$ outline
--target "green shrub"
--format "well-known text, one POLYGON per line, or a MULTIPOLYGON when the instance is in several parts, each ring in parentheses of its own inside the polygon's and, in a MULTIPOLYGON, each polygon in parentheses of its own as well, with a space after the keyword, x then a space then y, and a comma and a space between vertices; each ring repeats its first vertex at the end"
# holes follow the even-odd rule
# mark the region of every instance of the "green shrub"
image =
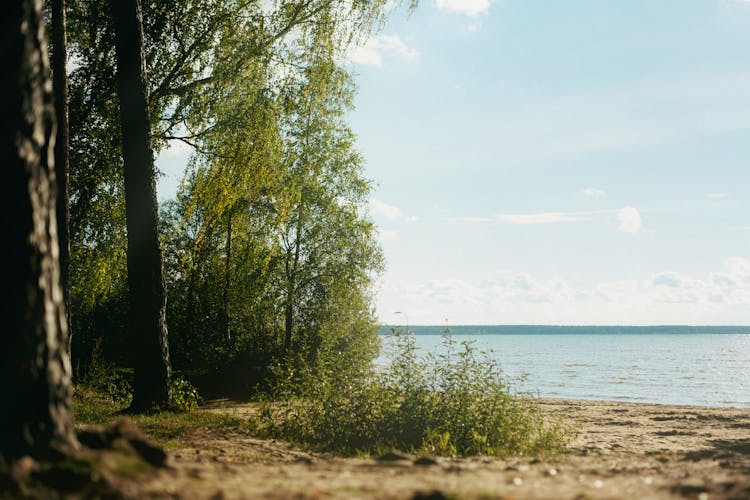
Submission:
POLYGON ((99 339, 94 344, 91 354, 91 358, 86 372, 79 384, 97 393, 108 397, 113 403, 125 406, 129 405, 132 399, 132 395, 131 372, 125 369, 120 368, 112 363, 106 361, 102 355, 102 345, 99 339))
MULTIPOLYGON (((101 342, 96 342, 92 351, 91 360, 85 375, 77 385, 79 392, 97 394, 101 399, 102 395, 117 406, 127 407, 132 399, 132 371, 118 367, 104 360, 101 354, 101 342)), ((189 412, 197 408, 201 401, 198 391, 190 382, 183 378, 177 377, 172 379, 170 383, 172 394, 172 405, 167 409, 178 412, 189 412)))
POLYGON ((195 387, 188 381, 180 377, 171 379, 172 401, 172 409, 179 412, 190 412, 197 408, 201 401, 200 395, 195 387))
POLYGON ((486 352, 479 351, 469 342, 457 343, 447 332, 440 355, 418 356, 413 335, 395 333, 390 337, 395 347, 389 367, 383 370, 353 370, 339 364, 335 358, 306 373, 286 373, 279 383, 276 397, 261 404, 259 430, 268 435, 343 453, 378 453, 390 449, 444 455, 503 455, 554 452, 564 448, 568 434, 560 423, 548 421, 531 398, 514 395, 497 362, 486 352))

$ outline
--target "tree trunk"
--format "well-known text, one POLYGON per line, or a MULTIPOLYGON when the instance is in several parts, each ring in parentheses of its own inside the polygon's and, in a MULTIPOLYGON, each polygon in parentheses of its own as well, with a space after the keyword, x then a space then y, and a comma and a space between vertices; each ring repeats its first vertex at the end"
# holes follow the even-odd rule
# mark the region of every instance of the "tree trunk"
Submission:
POLYGON ((223 316, 225 339, 228 343, 231 339, 230 297, 231 275, 231 252, 232 230, 232 216, 231 209, 228 213, 226 241, 225 271, 223 297, 224 307, 223 316))
POLYGON ((68 109, 68 88, 66 64, 67 58, 66 21, 65 0, 51 0, 52 61, 54 102, 57 130, 54 151, 54 159, 57 188, 56 197, 56 212, 60 254, 60 278, 66 314, 66 324, 68 331, 68 338, 66 348, 70 357, 72 338, 70 315, 70 274, 69 255, 70 251, 69 234, 70 209, 69 202, 69 132, 68 109))
POLYGON ((297 217, 295 232, 294 253, 291 265, 289 262, 289 256, 287 255, 286 271, 287 279, 287 291, 285 317, 285 332, 283 346, 283 353, 288 354, 291 347, 294 317, 294 303, 296 299, 295 294, 298 285, 297 280, 297 272, 299 263, 302 232, 302 216, 300 207, 300 212, 297 217))
POLYGON ((167 405, 171 402, 169 354, 165 312, 166 306, 166 293, 158 231, 158 216, 155 183, 155 172, 150 129, 151 125, 147 94, 147 78, 145 66, 141 8, 139 0, 111 0, 110 6, 114 22, 123 152, 128 243, 127 262, 130 305, 130 321, 129 328, 134 356, 134 371, 132 411, 141 411, 167 405))
POLYGON ((70 360, 65 349, 67 334, 59 271, 54 182, 55 178, 53 154, 55 131, 46 37, 42 24, 42 0, 26 0, 7 3, 1 20, 3 39, 0 49, 5 75, 0 81, 0 179, 3 240, 0 250, 0 262, 4 267, 0 288, 0 317, 3 323, 0 356, 0 399, 4 408, 0 413, 0 453, 11 458, 27 454, 44 456, 62 448, 76 446, 71 408, 70 360))
POLYGON ((283 345, 283 351, 286 355, 290 352, 293 329, 294 311, 293 306, 294 295, 292 291, 288 291, 285 309, 285 331, 283 345))

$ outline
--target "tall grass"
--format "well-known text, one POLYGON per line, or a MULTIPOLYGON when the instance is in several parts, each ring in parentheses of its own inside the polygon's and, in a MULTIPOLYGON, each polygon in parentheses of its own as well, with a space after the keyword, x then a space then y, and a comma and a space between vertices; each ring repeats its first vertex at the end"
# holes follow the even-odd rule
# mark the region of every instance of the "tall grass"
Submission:
POLYGON ((376 453, 396 449, 408 452, 442 455, 491 455, 496 456, 551 453, 561 450, 570 435, 561 423, 549 420, 531 398, 517 396, 508 384, 498 363, 489 353, 480 351, 470 342, 458 342, 448 333, 443 337, 441 353, 419 357, 413 334, 395 332, 390 338, 394 346, 390 364, 386 369, 355 370, 332 359, 313 371, 301 373, 284 372, 274 398, 261 403, 259 430, 267 435, 286 439, 320 449, 344 453, 376 453))
MULTIPOLYGON (((167 447, 178 446, 183 446, 196 436, 200 442, 205 439, 204 434, 206 430, 222 433, 233 428, 238 428, 245 423, 241 420, 226 414, 198 411, 187 412, 177 409, 164 411, 127 415, 146 435, 155 440, 159 445, 167 447)), ((108 424, 122 417, 122 412, 128 404, 112 400, 109 395, 79 384, 75 389, 73 400, 73 409, 77 425, 83 426, 108 424)))

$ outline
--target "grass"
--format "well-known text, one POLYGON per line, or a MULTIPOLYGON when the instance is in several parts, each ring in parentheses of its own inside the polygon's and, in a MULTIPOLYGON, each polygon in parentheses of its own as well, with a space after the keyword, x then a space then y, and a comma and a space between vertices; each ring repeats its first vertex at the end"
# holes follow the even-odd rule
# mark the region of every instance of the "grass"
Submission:
MULTIPOLYGON (((164 447, 176 447, 206 439, 206 432, 243 427, 262 437, 283 439, 308 449, 327 451, 342 455, 378 455, 395 450, 411 453, 450 456, 540 456, 556 454, 564 449, 573 434, 565 424, 544 414, 535 399, 514 391, 491 353, 479 351, 469 342, 458 343, 449 335, 444 336, 442 350, 438 355, 418 356, 413 335, 395 334, 392 338, 391 364, 387 370, 358 369, 339 359, 331 359, 305 371, 279 370, 275 393, 258 401, 256 416, 247 422, 224 414, 199 411, 178 413, 168 411, 131 417, 138 427, 164 447)), ((80 424, 104 424, 116 418, 126 403, 116 403, 99 392, 78 386, 74 400, 74 411, 80 424)))
POLYGON ((493 456, 553 454, 563 450, 572 434, 563 422, 546 417, 533 398, 517 396, 491 353, 479 351, 469 342, 458 343, 448 334, 444 336, 442 353, 418 357, 413 336, 395 333, 392 338, 394 346, 390 367, 384 371, 358 371, 332 362, 305 373, 288 373, 282 378, 274 397, 262 403, 256 431, 266 436, 284 439, 306 447, 344 454, 378 454, 392 450, 450 456, 488 455, 493 456))
MULTIPOLYGON (((225 414, 198 411, 188 412, 161 411, 156 413, 137 415, 128 415, 145 434, 165 447, 174 447, 189 439, 194 434, 198 432, 237 428, 245 424, 241 420, 225 414)), ((73 409, 77 423, 81 425, 99 425, 108 423, 120 417, 120 412, 125 409, 126 405, 116 403, 104 395, 83 386, 77 386, 74 394, 73 409)))

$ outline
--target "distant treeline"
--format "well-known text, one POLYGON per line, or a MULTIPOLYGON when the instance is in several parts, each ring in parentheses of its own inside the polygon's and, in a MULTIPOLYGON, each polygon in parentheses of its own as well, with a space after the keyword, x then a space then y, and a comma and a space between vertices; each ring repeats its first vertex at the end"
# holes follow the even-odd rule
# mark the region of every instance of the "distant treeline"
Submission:
MULTIPOLYGON (((586 325, 582 326, 554 325, 454 325, 450 326, 440 325, 408 325, 409 332, 419 335, 441 335, 448 331, 454 335, 565 335, 598 334, 614 335, 623 334, 633 335, 666 334, 750 334, 750 326, 697 326, 675 325, 639 326, 586 325)), ((405 325, 381 325, 378 335, 386 335, 392 333, 393 329, 404 331, 405 325)))

